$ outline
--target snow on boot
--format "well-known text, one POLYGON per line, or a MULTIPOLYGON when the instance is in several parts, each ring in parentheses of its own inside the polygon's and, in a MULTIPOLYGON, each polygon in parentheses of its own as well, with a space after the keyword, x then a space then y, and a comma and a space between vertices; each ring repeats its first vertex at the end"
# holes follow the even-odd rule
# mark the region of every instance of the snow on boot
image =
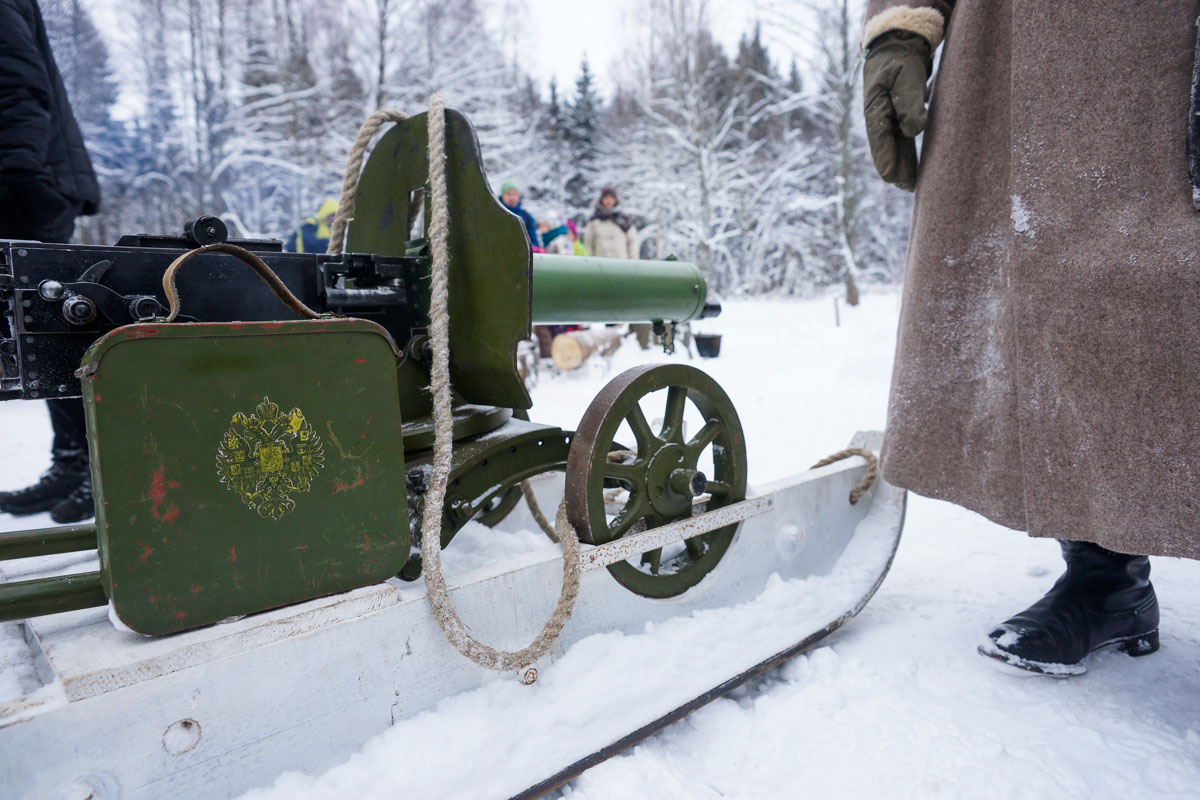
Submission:
POLYGON ((55 522, 61 524, 66 524, 78 522, 94 517, 94 503, 91 488, 90 475, 85 475, 84 480, 73 489, 69 494, 54 505, 50 510, 51 519, 55 522))
POLYGON ((1067 570, 1044 597, 1032 606, 996 627, 978 650, 983 655, 1024 671, 1064 677, 1085 672, 1087 659, 1092 652, 1110 645, 1119 645, 1121 650, 1133 656, 1147 655, 1159 649, 1159 610, 1154 590, 1149 580, 1150 566, 1148 557, 1119 554, 1089 542, 1059 540, 1067 570))
MULTIPOLYGON (((49 510, 65 499, 89 477, 88 456, 87 451, 82 449, 57 449, 52 451, 52 464, 36 484, 16 491, 0 492, 0 512, 16 515, 27 515, 49 510)), ((87 493, 90 499, 90 485, 87 493)))

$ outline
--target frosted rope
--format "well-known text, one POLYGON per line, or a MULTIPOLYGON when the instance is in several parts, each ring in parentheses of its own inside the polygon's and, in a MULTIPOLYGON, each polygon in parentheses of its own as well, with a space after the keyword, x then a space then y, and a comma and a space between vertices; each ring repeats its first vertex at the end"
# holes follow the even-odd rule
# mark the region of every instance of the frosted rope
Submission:
POLYGON ((445 581, 440 561, 441 523, 447 483, 452 464, 453 419, 449 371, 448 244, 449 215, 445 166, 445 109, 442 97, 436 94, 431 97, 428 119, 431 214, 429 229, 432 269, 429 336, 432 348, 431 383, 435 436, 432 472, 421 521, 423 574, 434 616, 451 644, 474 663, 497 671, 520 670, 528 681, 535 672, 527 668, 550 650, 571 615, 579 589, 580 568, 578 537, 566 518, 565 501, 558 509, 555 528, 563 553, 563 584, 558 603, 543 628, 529 645, 518 651, 501 651, 480 642, 471 635, 454 609, 445 581))
POLYGON ((863 477, 852 489, 849 495, 849 501, 852 505, 857 503, 861 497, 873 486, 878 474, 878 459, 872 451, 864 448, 849 448, 830 455, 813 465, 812 469, 825 466, 855 455, 863 457, 867 463, 867 470, 863 477))
POLYGON ((551 526, 544 514, 528 480, 520 482, 520 489, 531 514, 538 525, 548 538, 554 543, 558 543, 560 539, 555 527, 551 526))
POLYGON ((361 126, 351 149, 343 179, 342 190, 337 212, 331 225, 331 231, 327 250, 327 254, 339 254, 343 252, 346 229, 355 209, 357 188, 363 162, 371 140, 380 127, 388 122, 397 123, 404 121, 406 117, 401 111, 394 109, 381 109, 372 113, 361 126))

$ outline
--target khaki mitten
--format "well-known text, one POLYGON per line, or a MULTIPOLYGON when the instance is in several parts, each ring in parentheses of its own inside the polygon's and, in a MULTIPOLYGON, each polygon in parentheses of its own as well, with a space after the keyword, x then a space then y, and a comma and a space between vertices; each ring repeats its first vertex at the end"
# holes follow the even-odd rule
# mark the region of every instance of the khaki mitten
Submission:
POLYGON ((926 85, 932 69, 932 48, 929 41, 921 35, 902 30, 891 30, 876 38, 869 46, 864 68, 864 106, 869 144, 876 169, 884 180, 908 191, 915 189, 917 166, 915 138, 925 127, 927 119, 926 101, 926 85))

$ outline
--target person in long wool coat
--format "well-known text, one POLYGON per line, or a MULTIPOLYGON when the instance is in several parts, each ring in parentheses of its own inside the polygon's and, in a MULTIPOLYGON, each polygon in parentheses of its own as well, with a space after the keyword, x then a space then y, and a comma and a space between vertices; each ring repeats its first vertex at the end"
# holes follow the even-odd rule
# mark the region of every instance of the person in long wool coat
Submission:
POLYGON ((1043 599, 990 631, 979 652, 1013 668, 1060 675, 1083 672, 1090 652, 1111 644, 1137 656, 1157 651, 1159 615, 1147 555, 1200 558, 1200 213, 1193 205, 1187 146, 1197 7, 1194 0, 1145 3, 1047 3, 1031 0, 870 0, 865 29, 864 104, 872 156, 883 179, 916 192, 882 467, 888 481, 924 495, 956 502, 1010 528, 1060 540, 1067 570, 1043 599), (926 85, 936 47, 943 47, 938 74, 926 108, 926 85), (919 165, 914 137, 925 133, 919 165))

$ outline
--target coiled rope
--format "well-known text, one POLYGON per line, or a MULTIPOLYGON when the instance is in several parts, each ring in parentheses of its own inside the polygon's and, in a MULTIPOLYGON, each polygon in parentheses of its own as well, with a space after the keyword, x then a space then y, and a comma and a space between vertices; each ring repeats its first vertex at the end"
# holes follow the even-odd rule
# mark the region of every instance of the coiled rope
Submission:
MULTIPOLYGON (((552 531, 563 551, 563 582, 557 605, 541 631, 528 646, 516 651, 500 651, 475 639, 455 611, 447 588, 440 559, 441 525, 447 482, 452 466, 453 421, 449 366, 448 247, 449 215, 446 179, 445 130, 445 104, 440 94, 430 97, 428 120, 429 177, 431 212, 429 230, 432 270, 429 336, 432 349, 431 384, 435 438, 430 485, 426 493, 421 524, 422 571, 434 616, 452 646, 479 666, 498 671, 517 670, 527 684, 537 677, 531 665, 550 650, 572 613, 579 589, 580 565, 578 536, 566 518, 565 501, 559 508, 552 530, 534 501, 529 504, 543 530, 552 531)), ((358 179, 368 144, 375 133, 384 123, 404 121, 404 115, 397 110, 380 110, 370 116, 360 130, 348 160, 339 208, 331 228, 330 253, 341 252, 346 227, 353 214, 358 179)), ((532 495, 527 485, 521 486, 528 502, 532 495)))

